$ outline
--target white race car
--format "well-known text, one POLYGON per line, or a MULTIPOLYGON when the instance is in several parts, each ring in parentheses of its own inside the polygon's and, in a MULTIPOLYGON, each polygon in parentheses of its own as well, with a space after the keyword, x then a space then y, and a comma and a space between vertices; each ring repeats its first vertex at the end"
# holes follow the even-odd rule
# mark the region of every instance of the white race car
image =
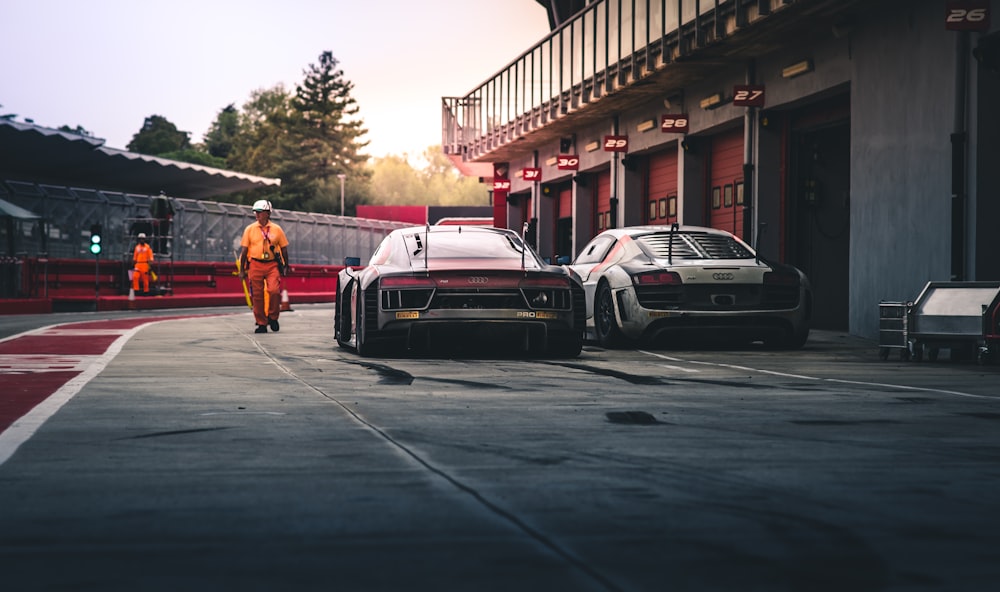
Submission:
POLYGON ((607 230, 593 238, 569 266, 583 281, 586 296, 587 336, 605 347, 620 347, 641 340, 675 344, 710 338, 739 343, 762 341, 769 347, 801 348, 808 339, 811 313, 811 290, 807 277, 795 267, 763 261, 749 245, 730 233, 712 228, 673 225, 669 226, 641 226, 607 230))

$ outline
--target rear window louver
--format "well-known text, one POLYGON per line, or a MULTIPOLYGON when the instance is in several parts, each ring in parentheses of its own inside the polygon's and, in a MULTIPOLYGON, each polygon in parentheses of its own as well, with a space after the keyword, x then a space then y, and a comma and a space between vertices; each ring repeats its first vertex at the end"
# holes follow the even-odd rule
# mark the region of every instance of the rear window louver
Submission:
POLYGON ((677 232, 673 233, 660 233, 643 236, 636 239, 642 244, 656 257, 665 259, 671 256, 675 259, 685 260, 704 259, 737 259, 754 258, 753 254, 741 244, 728 236, 703 233, 692 233, 677 232))

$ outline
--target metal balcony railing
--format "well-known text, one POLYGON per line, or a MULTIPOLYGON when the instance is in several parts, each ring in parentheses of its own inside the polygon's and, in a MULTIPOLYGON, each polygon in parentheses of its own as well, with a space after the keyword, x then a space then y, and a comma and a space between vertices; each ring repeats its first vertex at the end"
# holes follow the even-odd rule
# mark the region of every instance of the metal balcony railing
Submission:
POLYGON ((461 155, 467 160, 472 160, 637 82, 674 61, 794 1, 790 0, 600 0, 591 4, 464 97, 443 97, 443 147, 446 154, 461 155))

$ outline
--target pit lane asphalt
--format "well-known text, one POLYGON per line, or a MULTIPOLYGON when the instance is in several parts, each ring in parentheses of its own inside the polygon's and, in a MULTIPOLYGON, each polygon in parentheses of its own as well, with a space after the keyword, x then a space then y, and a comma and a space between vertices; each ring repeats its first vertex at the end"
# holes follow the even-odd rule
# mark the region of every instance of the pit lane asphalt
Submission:
MULTIPOLYGON (((589 346, 580 359, 526 364, 515 360, 361 359, 331 343, 332 309, 301 307, 282 317, 282 332, 256 336, 247 311, 197 311, 224 314, 152 324, 138 331, 115 357, 0 467, 0 578, 14 590, 338 589, 357 590, 578 590, 975 589, 962 583, 990 581, 997 575, 998 505, 987 493, 997 486, 997 436, 981 426, 998 418, 996 368, 879 362, 874 344, 836 333, 816 332, 804 353, 740 352, 738 364, 726 350, 604 352, 589 346), (880 437, 901 426, 918 434, 906 436, 880 437), (778 413, 790 413, 779 429, 772 426, 778 413)), ((24 328, 63 320, 13 320, 24 328)))

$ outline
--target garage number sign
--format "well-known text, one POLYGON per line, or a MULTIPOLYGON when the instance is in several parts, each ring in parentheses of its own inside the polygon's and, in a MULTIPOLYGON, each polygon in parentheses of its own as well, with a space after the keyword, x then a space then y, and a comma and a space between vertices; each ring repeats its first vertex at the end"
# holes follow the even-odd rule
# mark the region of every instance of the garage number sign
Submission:
POLYGON ((987 32, 990 28, 990 0, 954 0, 946 3, 945 30, 987 32))
POLYGON ((578 155, 560 154, 557 158, 557 170, 578 170, 579 166, 580 160, 578 155))
POLYGON ((542 175, 541 168, 522 168, 522 177, 524 181, 528 181, 535 182, 541 181, 542 175))
POLYGON ((682 114, 666 114, 662 116, 660 130, 664 133, 688 133, 689 122, 688 115, 684 113, 682 114))
POLYGON ((764 107, 765 103, 765 87, 762 85, 734 85, 733 101, 732 102, 733 106, 754 107, 764 107))
POLYGON ((609 152, 628 152, 628 135, 608 135, 604 137, 604 151, 609 152))

